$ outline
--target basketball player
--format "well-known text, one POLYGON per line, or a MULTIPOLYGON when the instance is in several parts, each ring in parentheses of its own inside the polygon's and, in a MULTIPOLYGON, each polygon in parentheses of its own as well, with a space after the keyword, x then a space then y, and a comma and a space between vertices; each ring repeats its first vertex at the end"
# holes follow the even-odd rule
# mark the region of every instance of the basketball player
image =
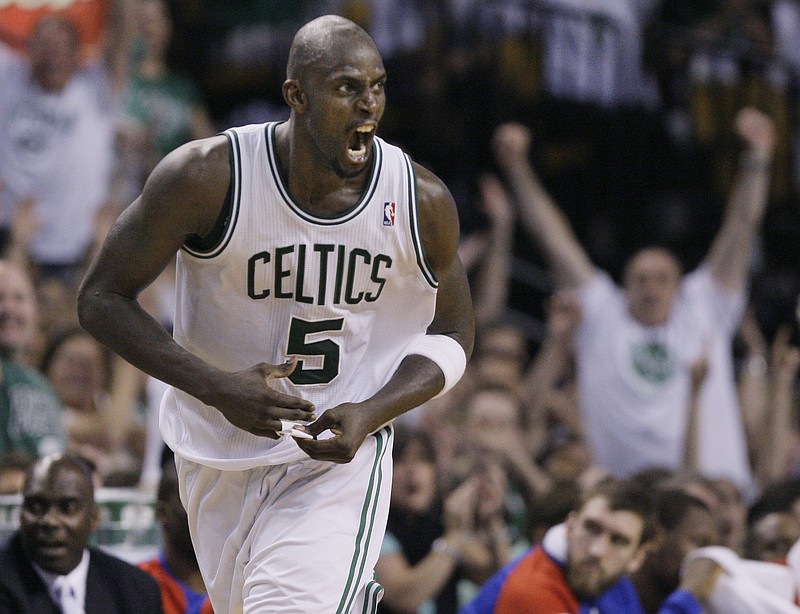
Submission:
POLYGON ((392 419, 450 388, 460 378, 472 349, 474 326, 467 280, 455 253, 460 231, 454 201, 441 180, 375 135, 385 104, 386 74, 377 47, 365 31, 344 18, 326 15, 301 27, 291 46, 283 94, 292 114, 287 122, 242 127, 177 148, 155 168, 139 198, 120 216, 84 280, 78 301, 82 325, 130 362, 171 386, 161 404, 161 434, 176 454, 181 493, 202 572, 215 612, 331 613, 373 611, 382 591, 372 578, 388 511, 391 471, 392 419), (173 340, 138 304, 137 295, 157 276, 177 250, 177 304, 173 340))

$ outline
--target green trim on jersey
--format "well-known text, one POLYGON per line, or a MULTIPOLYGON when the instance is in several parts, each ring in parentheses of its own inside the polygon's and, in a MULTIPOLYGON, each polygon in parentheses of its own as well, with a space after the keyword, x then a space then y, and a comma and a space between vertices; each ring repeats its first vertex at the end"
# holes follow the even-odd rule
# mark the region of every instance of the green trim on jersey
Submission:
POLYGON ((379 140, 374 138, 373 157, 369 182, 360 199, 354 206, 341 213, 329 216, 315 215, 301 208, 291 196, 283 182, 278 169, 275 145, 275 130, 278 123, 272 123, 267 125, 267 144, 269 165, 276 186, 283 200, 296 215, 305 221, 314 224, 326 226, 339 225, 352 219, 365 209, 375 192, 382 167, 383 153, 379 140))
POLYGON ((374 614, 377 612, 378 604, 384 592, 384 587, 375 580, 372 580, 367 583, 365 590, 365 597, 362 610, 362 614, 374 614))
POLYGON ((404 153, 405 162, 407 169, 409 200, 409 213, 410 229, 415 250, 417 262, 420 269, 427 282, 435 289, 438 288, 438 279, 431 266, 426 256, 422 242, 419 227, 419 220, 416 185, 416 176, 410 158, 404 153))
POLYGON ((223 134, 228 140, 230 156, 231 178, 231 186, 228 193, 229 202, 224 205, 220 218, 217 223, 222 226, 219 230, 215 228, 212 232, 219 232, 219 239, 213 244, 207 247, 201 247, 188 241, 184 243, 181 249, 196 258, 209 259, 218 255, 223 251, 230 241, 239 216, 242 187, 241 151, 238 134, 232 130, 226 130, 223 134))
POLYGON ((393 429, 390 424, 374 434, 376 441, 376 452, 370 479, 361 513, 361 518, 349 574, 341 600, 337 608, 337 614, 349 614, 359 590, 359 581, 363 574, 368 552, 369 540, 372 535, 379 496, 383 480, 382 461, 388 449, 393 435, 393 429))

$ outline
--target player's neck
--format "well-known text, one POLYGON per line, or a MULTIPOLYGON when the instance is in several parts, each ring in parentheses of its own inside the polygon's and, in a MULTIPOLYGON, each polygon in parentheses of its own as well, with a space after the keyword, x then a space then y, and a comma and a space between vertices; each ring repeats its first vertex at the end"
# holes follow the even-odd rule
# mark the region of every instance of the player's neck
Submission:
POLYGON ((357 204, 361 198, 371 175, 371 164, 366 165, 362 171, 352 176, 343 176, 326 161, 320 158, 319 153, 312 147, 290 138, 288 129, 283 133, 280 125, 277 130, 275 147, 279 173, 282 181, 295 203, 305 210, 313 214, 323 216, 334 216, 348 210, 357 204))

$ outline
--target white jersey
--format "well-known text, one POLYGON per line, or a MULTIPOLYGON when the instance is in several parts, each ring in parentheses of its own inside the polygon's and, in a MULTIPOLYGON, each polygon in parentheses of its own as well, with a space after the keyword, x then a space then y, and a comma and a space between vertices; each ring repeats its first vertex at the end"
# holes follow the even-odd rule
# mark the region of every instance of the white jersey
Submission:
MULTIPOLYGON (((390 378, 414 341, 424 335, 434 315, 437 281, 426 261, 420 244, 415 193, 415 178, 409 158, 399 149, 376 137, 371 177, 361 199, 344 213, 324 218, 306 211, 293 201, 279 174, 275 149, 275 123, 234 128, 225 132, 231 147, 231 183, 227 227, 215 245, 199 251, 186 244, 178 255, 174 337, 183 347, 221 370, 239 371, 261 362, 278 364, 295 355, 300 360, 290 379, 271 380, 277 390, 313 401, 317 414, 342 403, 363 401, 375 394, 390 378)), ((237 470, 307 458, 290 436, 275 440, 255 436, 230 424, 218 410, 175 388, 169 388, 162 403, 160 425, 165 442, 183 457, 215 468, 237 470)))
POLYGON ((630 317, 623 291, 604 273, 596 275, 581 291, 581 302, 584 315, 577 344, 581 404, 586 436, 597 463, 614 474, 626 476, 649 467, 680 468, 683 458, 690 393, 690 365, 706 351, 709 361, 709 370, 700 393, 698 423, 699 469, 709 476, 730 478, 748 494, 753 487, 747 455, 747 448, 734 380, 731 342, 744 307, 744 292, 726 293, 714 282, 708 270, 702 267, 685 277, 669 321, 661 327, 645 327, 630 317))

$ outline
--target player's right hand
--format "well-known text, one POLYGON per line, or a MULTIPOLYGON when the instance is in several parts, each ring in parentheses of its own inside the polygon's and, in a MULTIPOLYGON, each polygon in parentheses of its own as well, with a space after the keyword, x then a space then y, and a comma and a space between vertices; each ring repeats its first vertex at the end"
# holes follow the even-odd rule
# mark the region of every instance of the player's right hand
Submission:
POLYGON ((260 363, 246 370, 228 374, 223 383, 217 391, 217 398, 211 404, 219 410, 227 420, 235 426, 252 434, 275 439, 280 437, 277 431, 282 430, 281 419, 297 422, 310 422, 316 419, 315 409, 312 403, 304 399, 278 392, 270 386, 270 380, 288 377, 296 366, 298 360, 294 358, 280 365, 260 363))

